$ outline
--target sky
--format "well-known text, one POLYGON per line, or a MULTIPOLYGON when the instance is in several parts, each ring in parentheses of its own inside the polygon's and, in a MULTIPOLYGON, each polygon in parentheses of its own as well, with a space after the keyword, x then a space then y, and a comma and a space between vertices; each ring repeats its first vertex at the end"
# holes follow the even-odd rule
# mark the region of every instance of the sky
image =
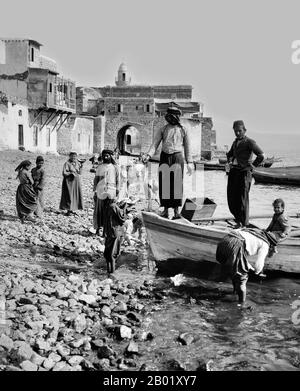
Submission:
POLYGON ((300 38, 300 2, 292 0, 278 1, 222 0, 87 0, 80 2, 65 0, 27 0, 11 2, 0 0, 0 37, 18 37, 34 39, 43 44, 41 53, 56 60, 60 74, 76 81, 77 86, 96 86, 113 85, 121 61, 127 64, 133 83, 153 85, 162 84, 187 84, 193 86, 193 100, 203 102, 205 116, 212 117, 219 145, 233 142, 232 122, 237 119, 244 119, 248 136, 256 139, 264 147, 292 149, 300 145, 300 64, 292 63, 292 43, 300 38))

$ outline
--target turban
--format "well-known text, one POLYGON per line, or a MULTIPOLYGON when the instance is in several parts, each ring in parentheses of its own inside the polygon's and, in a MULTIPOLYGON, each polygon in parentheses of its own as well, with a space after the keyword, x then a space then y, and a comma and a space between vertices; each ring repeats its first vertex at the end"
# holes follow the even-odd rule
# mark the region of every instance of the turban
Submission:
POLYGON ((246 130, 244 123, 242 120, 238 120, 234 121, 233 125, 233 129, 234 129, 239 126, 241 126, 246 130))
POLYGON ((43 156, 38 156, 36 159, 36 163, 43 162, 44 162, 44 160, 43 156))
POLYGON ((108 154, 112 156, 113 154, 114 156, 114 152, 112 150, 108 149, 103 149, 101 153, 103 157, 104 154, 108 154))
POLYGON ((180 118, 181 114, 182 114, 180 110, 174 107, 169 107, 165 116, 166 121, 172 125, 179 125, 180 123, 180 118))
POLYGON ((19 164, 15 170, 15 171, 19 171, 23 168, 29 165, 31 165, 31 162, 29 160, 25 160, 23 161, 19 164))
POLYGON ((167 114, 174 114, 179 116, 183 115, 182 114, 181 110, 175 107, 169 107, 167 110, 167 114))

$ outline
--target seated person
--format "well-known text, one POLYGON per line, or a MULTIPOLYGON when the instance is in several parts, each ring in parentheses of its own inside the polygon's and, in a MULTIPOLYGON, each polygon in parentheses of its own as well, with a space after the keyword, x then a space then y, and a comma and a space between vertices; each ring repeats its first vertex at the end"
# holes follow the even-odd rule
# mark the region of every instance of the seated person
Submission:
MULTIPOLYGON (((290 227, 288 219, 284 214, 285 204, 283 200, 279 198, 280 199, 275 199, 273 203, 274 213, 273 217, 269 225, 266 229, 266 231, 272 233, 275 237, 278 242, 279 242, 285 239, 288 235, 290 231, 290 227)), ((274 251, 276 253, 278 252, 275 246, 274 251)))

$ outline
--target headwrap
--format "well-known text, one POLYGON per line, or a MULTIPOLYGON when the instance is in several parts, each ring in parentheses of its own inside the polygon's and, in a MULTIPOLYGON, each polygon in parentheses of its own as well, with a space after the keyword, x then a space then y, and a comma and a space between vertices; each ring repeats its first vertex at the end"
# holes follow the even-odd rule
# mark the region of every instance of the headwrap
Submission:
POLYGON ((169 107, 165 116, 166 121, 172 125, 180 125, 180 116, 182 115, 182 111, 175 107, 169 107))
POLYGON ((15 170, 15 171, 19 171, 25 167, 29 165, 31 165, 31 161, 27 160, 22 161, 20 164, 19 164, 15 170))
POLYGON ((241 120, 237 120, 235 121, 234 121, 233 125, 233 129, 234 129, 239 126, 241 126, 245 129, 243 130, 247 130, 245 127, 244 122, 241 120))
POLYGON ((36 159, 36 164, 40 162, 44 162, 44 160, 43 156, 38 156, 36 159))
POLYGON ((115 165, 117 164, 116 161, 115 162, 113 155, 114 157, 114 151, 113 151, 109 149, 103 149, 101 153, 102 160, 103 160, 104 154, 109 154, 111 158, 111 163, 115 165))

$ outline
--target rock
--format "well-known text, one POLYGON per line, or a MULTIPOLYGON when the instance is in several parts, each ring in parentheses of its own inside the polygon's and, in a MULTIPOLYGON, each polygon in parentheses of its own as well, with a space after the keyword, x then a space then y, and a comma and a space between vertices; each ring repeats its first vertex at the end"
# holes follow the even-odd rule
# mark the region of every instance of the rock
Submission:
POLYGON ((65 361, 61 361, 57 363, 56 363, 52 370, 53 371, 67 371, 71 369, 71 368, 65 361))
POLYGON ((141 321, 139 317, 137 316, 138 315, 132 312, 128 312, 126 315, 128 319, 133 321, 137 323, 141 323, 141 321))
POLYGON ((13 340, 27 341, 25 340, 27 339, 25 334, 19 330, 15 330, 12 335, 13 340))
POLYGON ((18 304, 32 304, 30 305, 34 304, 32 300, 33 299, 31 299, 27 297, 20 297, 18 301, 18 304))
POLYGON ((76 332, 81 333, 85 330, 86 326, 86 319, 84 315, 83 314, 79 314, 75 319, 73 323, 73 326, 76 332))
POLYGON ((60 299, 65 299, 69 298, 70 294, 71 296, 71 291, 66 289, 64 286, 60 286, 56 289, 55 293, 57 298, 60 299))
POLYGON ((110 287, 110 285, 106 285, 101 293, 101 297, 105 299, 106 298, 110 298, 112 295, 110 287))
POLYGON ((126 352, 130 354, 137 354, 139 350, 138 348, 138 344, 132 341, 131 340, 129 344, 126 348, 126 352))
POLYGON ((109 326, 113 325, 113 323, 112 319, 108 318, 103 318, 102 321, 103 326, 109 326))
POLYGON ((36 348, 38 349, 46 352, 51 350, 51 348, 50 343, 42 339, 37 339, 35 345, 36 348))
POLYGON ((91 346, 90 342, 86 341, 84 344, 84 347, 83 348, 85 352, 87 352, 91 350, 91 346))
POLYGON ((111 308, 109 306, 105 305, 101 308, 100 312, 100 316, 109 317, 111 314, 111 308))
POLYGON ((68 363, 72 366, 79 365, 84 359, 84 357, 77 355, 75 355, 71 357, 68 361, 68 363))
POLYGON ((13 340, 4 334, 2 334, 0 338, 0 346, 4 348, 9 351, 14 348, 14 344, 13 340))
POLYGON ((79 348, 80 347, 85 343, 85 339, 83 338, 75 340, 71 342, 70 341, 70 346, 75 348, 79 348))
POLYGON ((51 360, 56 363, 60 361, 61 361, 61 357, 60 355, 53 352, 49 354, 48 359, 51 360))
POLYGON ((23 341, 15 341, 14 343, 14 347, 11 351, 10 356, 13 360, 15 360, 20 363, 21 362, 25 360, 30 360, 34 352, 30 346, 30 345, 23 341))
POLYGON ((36 321, 34 322, 27 322, 26 324, 32 329, 35 334, 37 334, 43 330, 44 323, 41 321, 36 321))
POLYGON ((116 330, 118 338, 123 339, 131 339, 132 337, 132 329, 124 325, 122 325, 118 327, 117 326, 116 330))
POLYGON ((46 358, 43 363, 43 367, 48 370, 52 369, 55 365, 56 363, 52 360, 48 358, 46 358))
POLYGON ((194 336, 192 334, 188 333, 182 333, 178 338, 178 342, 179 342, 183 345, 190 345, 194 340, 194 336))
POLYGON ((35 286, 35 285, 32 281, 28 280, 22 280, 21 283, 22 288, 26 291, 24 292, 31 292, 35 286))
POLYGON ((96 349, 103 346, 104 345, 104 341, 101 339, 95 339, 97 340, 93 340, 92 342, 92 346, 95 350, 96 349))
POLYGON ((98 358, 103 359, 103 358, 107 358, 108 359, 109 357, 114 355, 114 351, 109 347, 107 345, 103 345, 103 346, 98 347, 97 354, 98 358))
POLYGON ((113 311, 118 312, 126 312, 127 310, 127 306, 124 302, 120 302, 118 305, 113 308, 113 311))
POLYGON ((20 365, 21 367, 24 371, 36 371, 38 370, 38 366, 32 362, 28 360, 23 361, 20 365))
POLYGON ((58 337, 59 339, 63 339, 63 341, 67 343, 73 340, 74 338, 74 330, 69 328, 61 328, 58 333, 58 337))
POLYGON ((104 358, 102 359, 98 359, 97 361, 93 361, 93 363, 97 370, 104 371, 109 371, 110 369, 110 363, 109 359, 104 358))
POLYGON ((85 303, 91 305, 89 304, 93 304, 96 303, 96 299, 95 296, 91 295, 83 294, 79 296, 79 301, 81 301, 85 303))
POLYGON ((45 359, 45 358, 34 352, 31 357, 30 361, 35 364, 39 366, 42 365, 42 364, 45 359))
POLYGON ((185 370, 185 369, 184 365, 177 360, 176 359, 172 359, 168 361, 167 364, 169 368, 169 370, 177 370, 175 371, 185 370))
POLYGON ((63 357, 69 356, 70 354, 70 349, 65 345, 59 345, 57 348, 57 352, 63 357))

